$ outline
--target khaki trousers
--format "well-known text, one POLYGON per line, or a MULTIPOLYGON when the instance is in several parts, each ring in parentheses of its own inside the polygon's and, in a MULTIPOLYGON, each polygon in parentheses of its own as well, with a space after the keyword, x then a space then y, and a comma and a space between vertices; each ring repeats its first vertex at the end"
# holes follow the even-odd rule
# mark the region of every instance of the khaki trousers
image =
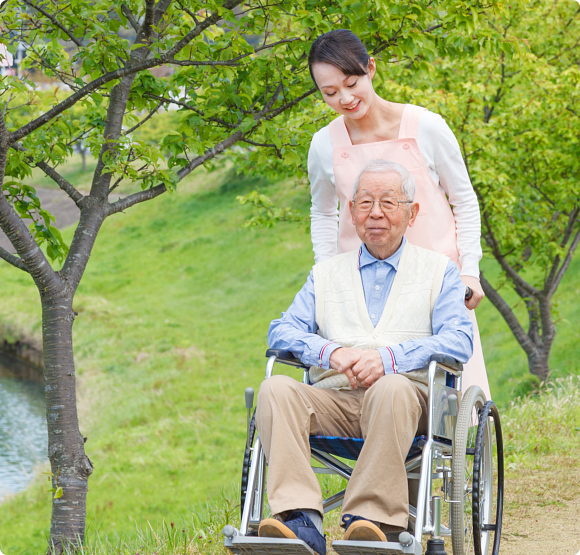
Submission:
POLYGON ((427 396, 419 387, 403 375, 388 375, 382 377, 369 388, 346 391, 314 388, 286 376, 274 376, 263 382, 258 393, 256 423, 268 463, 267 488, 268 498, 272 514, 299 509, 311 509, 323 513, 320 485, 311 467, 309 435, 321 435, 365 438, 365 443, 347 486, 341 514, 354 514, 379 523, 388 531, 399 531, 407 528, 409 504, 405 460, 417 432, 425 434, 427 427, 427 396))

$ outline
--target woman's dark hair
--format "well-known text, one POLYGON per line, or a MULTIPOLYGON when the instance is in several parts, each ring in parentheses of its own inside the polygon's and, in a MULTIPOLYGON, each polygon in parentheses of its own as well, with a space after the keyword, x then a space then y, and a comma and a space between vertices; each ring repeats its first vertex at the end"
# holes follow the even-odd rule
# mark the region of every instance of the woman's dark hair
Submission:
POLYGON ((344 29, 338 29, 326 33, 317 38, 313 43, 310 50, 308 60, 311 77, 316 85, 316 82, 313 75, 312 68, 315 63, 327 63, 339 68, 346 76, 355 75, 366 75, 368 71, 369 54, 361 41, 355 34, 348 30, 344 29))

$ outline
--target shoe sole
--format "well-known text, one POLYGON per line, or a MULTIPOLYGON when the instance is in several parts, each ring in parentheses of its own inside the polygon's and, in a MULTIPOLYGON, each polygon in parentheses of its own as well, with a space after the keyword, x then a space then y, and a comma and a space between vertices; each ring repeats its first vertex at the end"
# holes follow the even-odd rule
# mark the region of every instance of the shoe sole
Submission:
POLYGON ((386 542, 387 540, 386 536, 376 525, 369 521, 360 520, 351 523, 346 532, 343 539, 353 541, 371 541, 386 542))
POLYGON ((265 519, 260 524, 258 533, 260 537, 279 538, 292 539, 298 539, 295 533, 281 522, 275 519, 265 519))

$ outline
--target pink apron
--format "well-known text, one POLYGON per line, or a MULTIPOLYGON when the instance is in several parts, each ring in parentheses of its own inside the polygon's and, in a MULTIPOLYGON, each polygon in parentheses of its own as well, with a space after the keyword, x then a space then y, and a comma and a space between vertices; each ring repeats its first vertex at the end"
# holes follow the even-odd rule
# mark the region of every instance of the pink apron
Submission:
MULTIPOLYGON (((360 246, 360 241, 352 223, 348 207, 356 177, 362 168, 371 160, 382 159, 394 161, 404 166, 414 176, 416 187, 415 200, 420 204, 419 213, 414 226, 407 229, 406 237, 412 244, 445 254, 459 266, 459 254, 457 249, 455 220, 449 203, 444 193, 432 180, 418 146, 416 139, 420 116, 426 109, 418 106, 406 105, 402 116, 398 139, 357 145, 352 144, 342 115, 330 123, 329 129, 333 147, 333 164, 336 192, 340 203, 339 220, 338 253, 352 251, 360 246)), ((478 329, 474 311, 468 311, 474 330, 474 354, 464 368, 462 390, 466 391, 471 384, 481 387, 487 398, 491 399, 478 329)))

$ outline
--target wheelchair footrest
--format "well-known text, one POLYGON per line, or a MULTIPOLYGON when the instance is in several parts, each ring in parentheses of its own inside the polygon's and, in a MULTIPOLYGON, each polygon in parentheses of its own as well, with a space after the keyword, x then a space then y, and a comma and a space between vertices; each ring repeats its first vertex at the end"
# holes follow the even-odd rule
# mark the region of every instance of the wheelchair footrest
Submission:
POLYGON ((303 540, 293 539, 265 538, 251 536, 235 536, 232 538, 226 538, 224 546, 236 555, 315 555, 315 553, 303 540))
POLYGON ((412 545, 404 546, 398 542, 387 542, 340 540, 335 540, 331 545, 335 552, 341 555, 399 555, 406 554, 421 555, 422 551, 422 546, 413 540, 412 545))

